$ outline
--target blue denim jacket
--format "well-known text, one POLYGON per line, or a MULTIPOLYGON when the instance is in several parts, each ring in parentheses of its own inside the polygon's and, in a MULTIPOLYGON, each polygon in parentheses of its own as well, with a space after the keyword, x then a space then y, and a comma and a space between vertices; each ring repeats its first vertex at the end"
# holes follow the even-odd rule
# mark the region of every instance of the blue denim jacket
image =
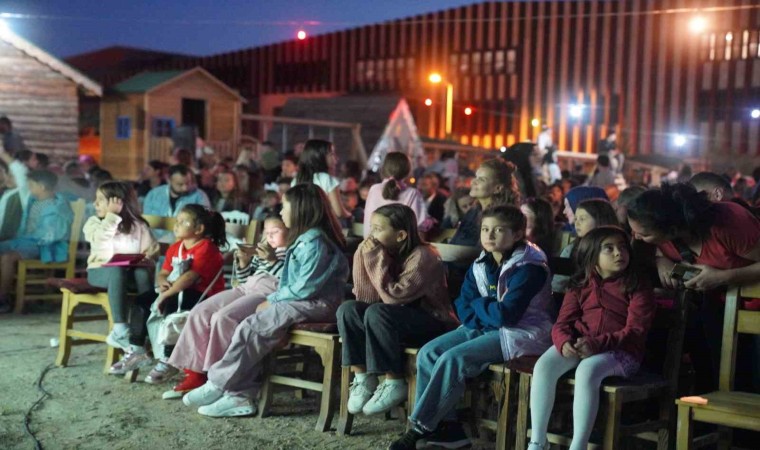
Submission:
POLYGON ((143 209, 144 214, 166 217, 174 217, 185 205, 192 204, 199 204, 210 208, 210 202, 206 194, 202 190, 197 189, 177 199, 174 209, 172 211, 169 194, 169 184, 159 186, 149 191, 144 200, 143 209))
POLYGON ((73 213, 68 202, 58 193, 53 202, 41 211, 39 221, 35 224, 30 234, 25 233, 27 227, 28 215, 33 204, 38 200, 30 196, 27 208, 23 211, 21 224, 16 238, 32 241, 40 247, 40 259, 44 262, 65 262, 68 258, 68 247, 71 234, 71 227, 73 220, 73 213))
POLYGON ((319 229, 313 228, 302 234, 287 250, 284 266, 278 290, 267 297, 269 302, 314 300, 318 299, 339 302, 342 298, 349 273, 348 262, 342 250, 319 229))

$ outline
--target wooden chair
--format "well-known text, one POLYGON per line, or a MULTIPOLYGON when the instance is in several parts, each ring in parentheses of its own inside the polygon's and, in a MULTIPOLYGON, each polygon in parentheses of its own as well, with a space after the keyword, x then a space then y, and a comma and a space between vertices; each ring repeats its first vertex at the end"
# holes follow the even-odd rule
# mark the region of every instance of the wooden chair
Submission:
MULTIPOLYGON (((63 294, 63 302, 61 310, 59 349, 56 361, 56 366, 65 367, 68 363, 72 346, 97 343, 105 343, 107 333, 111 330, 113 323, 107 291, 103 288, 94 287, 88 284, 86 279, 51 279, 47 280, 48 285, 59 289, 63 294), (81 322, 97 321, 98 320, 108 320, 108 328, 105 334, 92 333, 73 329, 74 323, 81 322), (75 315, 75 309, 82 304, 96 305, 102 307, 105 314, 95 315, 75 315)), ((107 349, 104 373, 108 373, 110 368, 117 360, 119 351, 111 346, 106 345, 107 349)))
POLYGON ((246 242, 251 243, 257 243, 261 238, 263 231, 263 221, 256 221, 254 220, 249 222, 245 234, 246 242))
MULTIPOLYGON (((668 449, 670 435, 675 427, 675 412, 673 407, 680 369, 686 320, 688 291, 682 290, 676 293, 674 308, 670 310, 662 308, 657 311, 653 328, 661 328, 667 330, 666 354, 661 374, 640 373, 629 379, 609 378, 602 382, 600 404, 601 408, 597 418, 605 418, 604 427, 604 439, 601 445, 590 443, 588 448, 602 448, 608 450, 616 450, 620 448, 624 438, 634 437, 657 443, 658 450, 668 449), (647 401, 658 405, 658 417, 654 419, 647 417, 635 424, 628 420, 624 425, 622 420, 624 406, 636 402, 647 401), (601 410, 606 406, 606 413, 601 410)), ((523 369, 520 374, 515 449, 527 448, 526 438, 531 434, 528 426, 530 391, 530 384, 532 377, 532 369, 523 369)), ((572 394, 575 381, 571 375, 559 380, 557 388, 558 396, 563 393, 572 394)), ((569 446, 572 436, 551 432, 547 434, 549 443, 569 446)))
POLYGON ((304 323, 293 326, 288 337, 288 344, 311 348, 319 355, 323 368, 322 382, 307 380, 301 370, 294 373, 277 373, 278 358, 276 353, 268 357, 262 376, 263 380, 258 407, 258 417, 265 417, 269 415, 272 403, 275 385, 284 386, 317 392, 321 393, 319 416, 314 429, 323 432, 329 431, 337 405, 340 370, 341 347, 336 323, 304 323))
POLYGON ((242 211, 239 211, 226 211, 220 213, 226 222, 229 223, 246 226, 250 223, 251 218, 249 214, 242 211))
POLYGON ((741 298, 760 298, 760 282, 749 286, 740 287, 734 286, 729 288, 726 298, 719 382, 719 390, 698 397, 705 403, 696 403, 694 398, 683 398, 676 401, 678 409, 677 434, 677 450, 697 448, 717 442, 720 449, 730 449, 731 433, 729 428, 739 428, 760 432, 760 394, 734 391, 734 379, 736 366, 738 334, 760 334, 760 311, 742 310, 740 304, 741 298), (694 438, 692 425, 693 421, 708 423, 720 426, 719 432, 694 438))
POLYGON ((20 260, 17 267, 16 284, 16 296, 15 313, 22 313, 25 302, 29 300, 57 300, 61 298, 60 293, 49 293, 29 294, 26 289, 30 286, 39 286, 46 289, 46 281, 53 271, 63 271, 66 278, 73 278, 75 273, 77 250, 84 220, 85 206, 85 201, 81 199, 69 203, 74 215, 69 240, 67 261, 63 262, 56 262, 46 263, 39 260, 20 260))

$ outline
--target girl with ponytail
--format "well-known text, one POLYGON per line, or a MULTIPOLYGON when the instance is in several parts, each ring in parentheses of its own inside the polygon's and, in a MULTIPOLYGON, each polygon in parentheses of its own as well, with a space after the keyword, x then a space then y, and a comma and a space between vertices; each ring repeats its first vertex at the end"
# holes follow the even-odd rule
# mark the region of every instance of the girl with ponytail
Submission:
POLYGON ((424 198, 416 188, 406 185, 405 181, 411 173, 411 161, 406 154, 398 152, 391 152, 386 155, 382 170, 384 180, 380 183, 373 185, 370 189, 367 197, 364 218, 364 238, 369 237, 371 225, 370 223, 373 212, 382 206, 395 203, 402 204, 408 206, 414 211, 419 232, 428 232, 434 224, 433 220, 428 214, 424 198))

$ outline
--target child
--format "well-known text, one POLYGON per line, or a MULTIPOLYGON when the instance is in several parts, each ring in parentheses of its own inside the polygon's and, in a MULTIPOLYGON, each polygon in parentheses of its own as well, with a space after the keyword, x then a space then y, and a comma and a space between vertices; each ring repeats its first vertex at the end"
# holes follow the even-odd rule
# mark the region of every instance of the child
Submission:
MULTIPOLYGON (((599 226, 617 226, 618 222, 614 209, 608 201, 596 198, 583 201, 578 205, 573 214, 567 215, 576 231, 576 239, 563 248, 559 257, 574 260, 573 256, 573 252, 577 242, 590 231, 599 226)), ((552 281, 552 288, 553 292, 562 293, 566 291, 570 276, 555 274, 552 281)))
POLYGON ((131 336, 123 358, 112 366, 110 373, 121 374, 151 364, 152 360, 148 356, 145 348, 146 334, 149 334, 154 356, 160 360, 144 380, 148 383, 157 384, 167 380, 179 371, 166 363, 172 348, 165 348, 157 342, 157 333, 162 317, 177 311, 180 295, 183 310, 189 310, 200 301, 205 292, 208 297, 224 290, 224 280, 220 273, 224 262, 219 247, 226 245, 225 223, 220 214, 197 204, 189 204, 180 210, 174 228, 174 234, 179 240, 170 246, 167 252, 163 266, 157 277, 158 298, 150 292, 136 298, 135 305, 130 318, 131 336))
POLYGON ((217 174, 215 183, 216 185, 212 201, 213 209, 219 212, 228 211, 241 211, 249 214, 250 206, 244 194, 241 190, 235 172, 229 169, 224 169, 217 174))
POLYGON ((480 234, 483 252, 468 270, 460 295, 454 303, 463 326, 432 340, 420 349, 417 359, 417 386, 415 407, 410 417, 412 425, 405 435, 390 445, 390 450, 415 449, 418 444, 436 445, 454 449, 469 445, 470 440, 456 421, 455 407, 464 392, 467 378, 476 377, 494 363, 507 361, 524 355, 541 354, 551 345, 550 333, 554 314, 549 282, 551 276, 544 253, 535 245, 525 240, 526 219, 519 208, 509 205, 500 205, 483 211, 480 234))
POLYGON ((110 181, 102 184, 97 190, 94 205, 96 215, 89 218, 83 228, 84 236, 91 249, 88 259, 87 274, 88 283, 94 286, 107 288, 114 326, 105 341, 110 345, 119 348, 129 347, 129 329, 127 323, 126 295, 128 283, 134 283, 138 295, 149 293, 153 290, 153 276, 154 266, 152 261, 148 264, 136 267, 101 267, 116 254, 134 254, 141 253, 151 257, 158 253, 159 249, 147 223, 140 215, 135 191, 131 185, 123 182, 110 181))
POLYGON ((469 195, 470 190, 467 188, 457 188, 454 192, 446 201, 444 204, 444 218, 440 229, 448 229, 457 228, 461 219, 464 217, 473 205, 474 199, 469 195))
POLYGON ((208 299, 192 310, 175 348, 168 361, 171 366, 184 369, 186 375, 184 380, 163 395, 164 399, 179 398, 185 393, 206 383, 206 373, 212 365, 222 358, 232 339, 236 327, 244 319, 255 313, 257 306, 266 300, 266 296, 274 292, 277 288, 284 263, 288 231, 279 216, 268 216, 264 222, 264 234, 266 241, 253 248, 240 247, 237 253, 235 271, 240 284, 233 289, 224 291, 208 299))
POLYGON ((637 372, 643 356, 646 339, 654 314, 655 307, 652 291, 642 283, 631 261, 631 249, 627 233, 615 226, 604 226, 592 230, 580 240, 576 259, 579 269, 571 280, 570 289, 565 296, 557 321, 552 330, 553 345, 539 359, 534 370, 530 401, 533 432, 528 450, 548 449, 546 435, 558 379, 566 372, 576 367, 573 411, 574 429, 570 450, 586 449, 598 409, 600 384, 608 376, 630 377, 637 372))
POLYGON ((310 139, 305 144, 303 152, 299 158, 298 171, 291 185, 306 183, 313 183, 322 189, 327 195, 334 214, 340 219, 350 218, 350 214, 345 208, 340 197, 339 187, 340 183, 338 179, 333 176, 338 160, 333 144, 328 141, 316 139, 310 139))
POLYGON ((411 174, 411 161, 406 154, 398 152, 391 152, 386 155, 381 172, 386 178, 381 182, 371 187, 368 194, 364 211, 364 239, 368 238, 370 234, 372 213, 379 207, 387 204, 398 203, 408 206, 414 211, 419 230, 426 233, 434 224, 433 220, 429 218, 425 201, 421 193, 415 187, 407 186, 402 182, 411 174))
POLYGON ((304 322, 334 322, 337 308, 343 297, 343 288, 348 278, 348 263, 343 253, 345 242, 337 219, 323 190, 313 184, 298 184, 286 193, 281 214, 284 223, 289 229, 289 243, 281 280, 277 290, 256 308, 256 312, 238 325, 231 343, 223 357, 209 368, 207 383, 183 396, 184 405, 198 407, 199 414, 214 417, 254 415, 256 409, 250 400, 258 394, 259 384, 256 380, 261 371, 263 358, 279 347, 292 324, 304 322))
POLYGON ((266 190, 261 197, 261 204, 256 207, 252 216, 252 220, 260 221, 271 215, 275 214, 281 209, 281 196, 279 192, 272 190, 266 190))
POLYGON ((526 229, 526 237, 529 241, 538 245, 547 256, 555 255, 555 237, 557 229, 554 219, 552 208, 549 202, 541 198, 530 198, 521 206, 521 210, 526 217, 527 222, 526 229))
POLYGON ((363 412, 368 415, 383 413, 406 400, 408 389, 403 374, 403 345, 419 346, 450 329, 457 321, 448 300, 444 266, 436 250, 428 244, 422 242, 417 231, 417 218, 414 211, 407 206, 395 203, 379 207, 372 216, 370 236, 361 243, 354 255, 353 276, 354 292, 358 301, 344 301, 337 313, 339 331, 343 342, 342 353, 343 366, 350 366, 356 375, 351 387, 347 410, 353 414, 363 412), (378 386, 377 374, 385 374, 385 381, 378 386))
POLYGON ((68 259, 68 241, 71 234, 71 225, 73 221, 73 213, 67 201, 55 191, 58 176, 46 170, 33 170, 27 174, 28 189, 30 196, 22 211, 21 225, 15 238, 0 243, 0 305, 10 305, 8 296, 13 288, 17 262, 22 259, 38 259, 44 262, 62 262, 68 259))

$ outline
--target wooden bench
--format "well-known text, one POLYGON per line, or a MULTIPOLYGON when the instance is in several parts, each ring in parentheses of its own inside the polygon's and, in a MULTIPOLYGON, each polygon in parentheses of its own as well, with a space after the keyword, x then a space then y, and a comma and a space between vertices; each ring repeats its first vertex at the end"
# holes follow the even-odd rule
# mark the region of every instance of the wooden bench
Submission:
POLYGON ((263 381, 258 408, 258 417, 265 417, 269 415, 273 399, 274 387, 278 385, 318 392, 321 396, 319 415, 315 429, 322 432, 329 431, 336 408, 340 370, 341 347, 336 323, 303 323, 292 326, 287 343, 313 349, 320 357, 323 367, 323 376, 321 382, 306 380, 303 373, 284 374, 277 372, 278 357, 276 353, 267 358, 262 375, 263 381))
POLYGON ((728 427, 745 429, 760 432, 760 394, 734 391, 735 366, 737 355, 738 334, 760 334, 760 311, 751 311, 740 309, 741 298, 760 298, 760 282, 750 286, 729 288, 726 298, 720 368, 719 390, 699 396, 707 403, 701 404, 682 399, 676 401, 678 409, 677 434, 677 450, 697 448, 717 442, 720 449, 730 448, 731 433, 728 427), (718 432, 694 438, 692 421, 714 424, 720 426, 718 432))
MULTIPOLYGON (((59 289, 63 294, 63 302, 61 310, 59 349, 56 361, 56 366, 65 367, 68 363, 72 346, 97 343, 105 343, 107 333, 111 330, 113 323, 108 296, 106 289, 92 286, 88 284, 86 279, 47 279, 48 285, 59 289), (92 333, 73 329, 73 323, 95 321, 108 320, 108 328, 105 334, 92 333), (95 315, 74 315, 74 309, 83 304, 98 305, 104 310, 105 314, 95 315)), ((111 366, 116 362, 120 351, 106 344, 107 350, 104 372, 108 373, 111 366)))

